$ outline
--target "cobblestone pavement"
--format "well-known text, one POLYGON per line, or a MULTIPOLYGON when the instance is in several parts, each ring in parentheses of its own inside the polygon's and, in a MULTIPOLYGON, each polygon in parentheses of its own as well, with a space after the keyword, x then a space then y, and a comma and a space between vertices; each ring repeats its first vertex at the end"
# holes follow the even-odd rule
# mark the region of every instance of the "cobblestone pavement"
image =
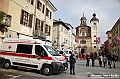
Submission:
MULTIPOLYGON (((98 61, 97 59, 95 62, 95 67, 92 67, 91 64, 91 60, 90 62, 90 66, 88 67, 85 66, 86 62, 86 60, 79 60, 78 58, 76 65, 76 75, 70 75, 69 73, 69 69, 66 71, 60 74, 53 75, 47 76, 46 76, 36 73, 36 71, 32 72, 34 71, 29 71, 25 72, 27 71, 22 71, 11 69, 15 74, 17 74, 16 76, 8 77, 11 79, 101 79, 99 78, 106 79, 120 79, 120 61, 117 61, 116 65, 116 69, 111 69, 107 66, 106 68, 102 67, 99 66, 98 61), (89 76, 91 77, 88 77, 89 76)), ((9 78, 5 78, 3 79, 7 79, 9 78)), ((4 70, 7 71, 9 70, 4 70)))

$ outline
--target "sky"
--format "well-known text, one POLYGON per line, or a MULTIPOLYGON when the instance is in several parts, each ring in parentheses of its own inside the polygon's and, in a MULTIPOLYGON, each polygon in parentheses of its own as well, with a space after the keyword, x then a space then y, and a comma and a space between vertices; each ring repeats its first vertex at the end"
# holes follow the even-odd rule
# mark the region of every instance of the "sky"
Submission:
POLYGON ((92 16, 94 12, 96 13, 96 17, 99 19, 98 34, 101 40, 100 44, 103 44, 107 39, 107 37, 106 32, 112 29, 112 28, 120 17, 120 0, 50 0, 55 7, 56 7, 57 10, 58 11, 54 12, 54 19, 59 20, 57 19, 62 19, 60 20, 70 24, 74 29, 73 33, 74 32, 76 35, 75 28, 80 25, 80 20, 83 15, 83 12, 87 20, 87 25, 90 26, 90 20, 91 20, 93 16, 92 16))

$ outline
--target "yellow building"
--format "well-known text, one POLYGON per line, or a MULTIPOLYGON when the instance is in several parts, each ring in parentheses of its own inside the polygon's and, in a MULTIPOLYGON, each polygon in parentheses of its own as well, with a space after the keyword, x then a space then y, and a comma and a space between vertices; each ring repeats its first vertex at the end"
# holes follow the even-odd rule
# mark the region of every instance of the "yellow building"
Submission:
POLYGON ((60 20, 54 20, 53 25, 53 32, 52 30, 53 34, 53 41, 55 41, 53 45, 55 48, 64 49, 70 48, 69 47, 68 42, 69 38, 68 40, 68 34, 69 36, 68 32, 70 29, 64 22, 59 19, 60 20))
POLYGON ((54 6, 50 1, 51 0, 0 0, 0 11, 4 12, 6 15, 10 15, 11 17, 11 25, 8 27, 5 26, 7 25, 2 26, 0 25, 3 29, 2 32, 0 29, 0 37, 3 37, 0 39, 9 38, 26 38, 30 39, 33 38, 37 38, 41 39, 42 38, 46 38, 48 40, 52 40, 52 33, 53 19, 54 13, 57 9, 54 6), (4 34, 3 32, 4 30, 4 34))
POLYGON ((77 44, 77 42, 75 40, 76 35, 73 33, 72 34, 72 47, 73 51, 77 52, 76 48, 77 44))
POLYGON ((76 38, 80 39, 79 40, 77 44, 77 48, 78 52, 83 54, 84 53, 89 53, 94 52, 98 53, 98 50, 99 46, 97 45, 99 45, 96 41, 96 40, 98 37, 98 25, 99 21, 96 17, 96 15, 94 12, 93 17, 90 21, 91 25, 92 26, 88 26, 86 22, 87 19, 86 18, 83 13, 83 17, 81 17, 80 22, 81 20, 80 26, 77 26, 76 29, 76 38))

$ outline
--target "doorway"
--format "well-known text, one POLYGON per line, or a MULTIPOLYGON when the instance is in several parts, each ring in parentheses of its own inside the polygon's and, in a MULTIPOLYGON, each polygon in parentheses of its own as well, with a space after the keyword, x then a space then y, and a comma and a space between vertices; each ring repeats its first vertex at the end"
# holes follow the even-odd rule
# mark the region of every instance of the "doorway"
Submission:
POLYGON ((81 49, 81 54, 85 53, 85 49, 81 49))
POLYGON ((82 58, 84 58, 85 49, 81 49, 82 58))

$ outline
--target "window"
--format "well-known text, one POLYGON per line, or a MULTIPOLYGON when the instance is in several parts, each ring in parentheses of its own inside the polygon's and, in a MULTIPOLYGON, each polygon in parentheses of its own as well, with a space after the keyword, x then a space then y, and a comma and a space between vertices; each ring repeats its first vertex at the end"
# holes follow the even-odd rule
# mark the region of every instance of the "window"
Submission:
POLYGON ((50 34, 51 27, 50 26, 46 24, 45 29, 45 33, 48 33, 49 36, 50 34))
POLYGON ((66 43, 66 38, 64 38, 64 43, 66 43))
POLYGON ((96 46, 93 47, 96 48, 96 46))
POLYGON ((87 41, 83 40, 82 39, 81 44, 86 44, 86 42, 87 41))
POLYGON ((82 32, 82 36, 85 36, 85 34, 86 33, 82 32))
POLYGON ((61 31, 63 32, 63 27, 61 27, 61 31))
POLYGON ((45 5, 43 3, 42 13, 44 14, 45 5))
POLYGON ((55 41, 56 40, 54 35, 53 37, 52 35, 52 41, 55 41))
POLYGON ((51 19, 52 19, 52 12, 48 10, 50 9, 46 8, 46 16, 51 19))
POLYGON ((38 0, 37 4, 37 8, 41 13, 42 9, 42 3, 38 0))
POLYGON ((64 54, 64 52, 62 51, 60 51, 60 54, 64 54))
POLYGON ((93 23, 93 25, 96 25, 96 23, 93 23))
POLYGON ((45 23, 37 18, 36 19, 36 23, 35 30, 41 30, 42 33, 43 31, 43 23, 45 23))
POLYGON ((32 22, 33 14, 29 14, 29 13, 23 10, 21 12, 20 24, 21 24, 28 27, 32 28, 32 22))
POLYGON ((36 24, 35 28, 36 30, 40 30, 40 25, 41 21, 40 20, 36 18, 36 24))
POLYGON ((32 49, 33 45, 28 45, 22 44, 18 44, 17 47, 16 53, 17 51, 17 53, 21 53, 32 54, 32 49))
POLYGON ((96 40, 93 41, 96 42, 96 40))
POLYGON ((44 23, 45 22, 41 21, 41 30, 43 33, 43 27, 44 23))
POLYGON ((56 48, 55 50, 53 46, 44 45, 44 46, 50 54, 54 56, 58 56, 58 51, 57 53, 56 48))
POLYGON ((27 2, 33 5, 33 0, 27 0, 27 2))
POLYGON ((49 15, 49 11, 47 7, 46 9, 46 15, 48 18, 49 15))
POLYGON ((116 35, 118 32, 118 27, 116 30, 116 35))
POLYGON ((35 54, 40 55, 47 56, 47 54, 43 48, 43 47, 39 45, 35 45, 35 54), (44 51, 44 53, 40 53, 43 52, 44 51))

